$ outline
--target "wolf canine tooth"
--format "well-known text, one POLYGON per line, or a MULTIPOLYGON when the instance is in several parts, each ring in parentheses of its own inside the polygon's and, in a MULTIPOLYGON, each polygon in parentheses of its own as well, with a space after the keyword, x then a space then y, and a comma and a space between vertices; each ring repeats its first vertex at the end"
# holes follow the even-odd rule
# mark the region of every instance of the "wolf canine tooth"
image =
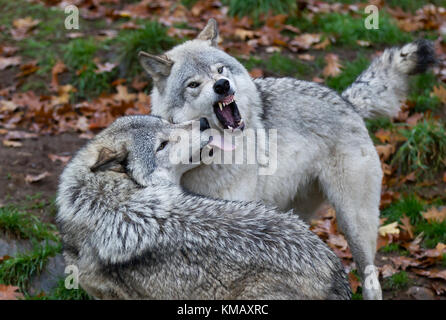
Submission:
POLYGON ((218 103, 219 107, 221 111, 223 110, 222 103, 218 103))

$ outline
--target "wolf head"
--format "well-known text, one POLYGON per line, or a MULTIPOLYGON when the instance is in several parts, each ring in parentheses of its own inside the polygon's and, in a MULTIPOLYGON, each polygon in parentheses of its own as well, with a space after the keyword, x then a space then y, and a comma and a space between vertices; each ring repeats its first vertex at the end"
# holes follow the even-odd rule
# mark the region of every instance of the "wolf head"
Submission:
POLYGON ((160 56, 156 56, 143 52, 139 52, 139 59, 143 67, 153 79, 154 85, 152 96, 152 114, 158 115, 175 123, 198 119, 202 117, 209 119, 211 127, 215 129, 233 131, 242 130, 252 121, 251 106, 257 104, 258 96, 255 86, 246 69, 234 58, 217 48, 218 31, 215 19, 210 19, 206 26, 196 39, 188 41, 174 48, 160 56))
POLYGON ((195 128, 192 121, 180 124, 172 124, 158 117, 150 116, 129 116, 118 119, 93 139, 73 160, 67 168, 77 175, 87 175, 93 180, 123 180, 144 187, 150 184, 158 184, 163 182, 178 183, 181 176, 184 172, 199 164, 191 162, 212 139, 204 132, 191 133, 193 129, 198 129, 199 125, 195 128))

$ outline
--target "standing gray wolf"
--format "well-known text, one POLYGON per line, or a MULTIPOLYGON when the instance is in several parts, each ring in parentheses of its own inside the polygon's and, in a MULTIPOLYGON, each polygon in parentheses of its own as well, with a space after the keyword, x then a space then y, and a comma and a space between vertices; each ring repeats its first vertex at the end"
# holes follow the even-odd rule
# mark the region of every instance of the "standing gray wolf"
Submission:
POLYGON ((143 67, 154 80, 152 95, 152 113, 176 123, 205 117, 210 119, 211 127, 221 131, 239 132, 245 128, 258 129, 277 129, 277 169, 273 175, 259 175, 259 166, 244 164, 231 165, 219 164, 202 165, 187 172, 182 179, 182 185, 192 192, 218 198, 237 200, 261 200, 275 205, 283 210, 295 209, 307 220, 324 200, 328 200, 336 210, 338 223, 345 235, 363 283, 363 295, 365 299, 381 299, 382 295, 374 264, 379 214, 382 173, 380 162, 363 120, 380 115, 391 116, 396 114, 407 93, 409 75, 425 71, 434 61, 434 51, 430 42, 421 40, 396 48, 387 49, 341 95, 319 84, 288 78, 276 78, 252 79, 245 68, 235 59, 217 48, 218 29, 215 20, 211 19, 197 38, 179 45, 159 57, 141 51, 139 58, 143 67))
MULTIPOLYGON (((180 186, 181 174, 197 165, 189 162, 189 154, 178 164, 172 164, 168 154, 177 152, 180 144, 172 135, 173 130, 191 128, 190 123, 173 125, 158 117, 146 116, 132 116, 118 119, 79 151, 67 166, 61 177, 57 201, 59 208, 57 220, 64 247, 64 255, 67 265, 78 266, 80 283, 89 294, 99 299, 350 299, 350 288, 340 260, 297 216, 291 213, 283 213, 259 203, 210 199, 185 192, 180 186)), ((198 134, 198 143, 202 148, 209 142, 210 136, 198 134)))

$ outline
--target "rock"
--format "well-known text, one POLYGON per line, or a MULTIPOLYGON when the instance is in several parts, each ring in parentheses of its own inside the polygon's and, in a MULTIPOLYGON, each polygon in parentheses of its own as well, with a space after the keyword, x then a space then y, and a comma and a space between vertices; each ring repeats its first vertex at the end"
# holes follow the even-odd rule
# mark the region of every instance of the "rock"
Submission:
MULTIPOLYGON (((33 276, 30 282, 29 293, 32 295, 36 295, 43 291, 49 293, 56 286, 58 281, 65 276, 64 272, 65 268, 65 263, 62 254, 58 254, 55 256, 49 258, 43 270, 40 274, 33 276)), ((13 257, 20 253, 25 253, 33 249, 33 246, 31 242, 26 240, 10 239, 4 235, 0 235, 0 257, 7 255, 13 257)), ((56 245, 50 241, 50 245, 56 245)))
POLYGON ((435 299, 435 295, 432 290, 429 289, 424 287, 417 286, 413 286, 408 289, 407 294, 417 300, 433 300, 435 299))

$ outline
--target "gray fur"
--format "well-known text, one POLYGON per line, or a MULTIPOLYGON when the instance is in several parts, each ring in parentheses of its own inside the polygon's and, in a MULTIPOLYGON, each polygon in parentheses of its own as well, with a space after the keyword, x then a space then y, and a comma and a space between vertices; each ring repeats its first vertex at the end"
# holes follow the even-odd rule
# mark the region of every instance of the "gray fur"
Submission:
MULTIPOLYGON (((188 193, 179 186, 180 176, 193 164, 173 165, 167 159, 169 152, 174 152, 178 144, 171 140, 164 150, 154 153, 160 142, 169 139, 170 132, 176 128, 187 128, 189 124, 173 125, 152 116, 133 116, 119 119, 97 136, 70 161, 61 177, 57 201, 59 208, 57 220, 64 246, 64 254, 67 265, 76 265, 80 271, 80 284, 90 294, 99 299, 349 299, 351 295, 346 275, 338 258, 295 214, 285 213, 259 203, 209 199, 188 193)), ((204 146, 209 137, 203 134, 199 145, 204 146)))
POLYGON ((202 195, 232 200, 259 200, 276 205, 282 210, 296 209, 307 221, 326 198, 336 209, 338 222, 345 235, 362 279, 373 279, 377 286, 363 289, 365 299, 380 299, 382 295, 376 274, 365 275, 367 266, 374 266, 378 225, 382 172, 379 159, 362 118, 384 114, 389 116, 395 114, 406 94, 409 75, 425 70, 434 60, 430 42, 418 41, 399 48, 388 49, 341 95, 319 84, 288 78, 251 79, 245 68, 231 56, 209 44, 209 40, 198 38, 177 46, 164 54, 173 62, 171 73, 165 77, 166 90, 162 93, 155 87, 152 92, 152 113, 176 123, 206 117, 214 129, 223 130, 211 107, 219 99, 212 88, 217 79, 225 78, 229 81, 246 128, 278 130, 278 170, 272 175, 266 176, 258 175, 259 167, 255 165, 203 165, 186 172, 182 179, 182 184, 186 189, 202 195), (186 87, 190 81, 200 81, 200 86, 193 89, 186 87), (217 71, 218 66, 224 66, 224 71, 221 75, 217 71))

